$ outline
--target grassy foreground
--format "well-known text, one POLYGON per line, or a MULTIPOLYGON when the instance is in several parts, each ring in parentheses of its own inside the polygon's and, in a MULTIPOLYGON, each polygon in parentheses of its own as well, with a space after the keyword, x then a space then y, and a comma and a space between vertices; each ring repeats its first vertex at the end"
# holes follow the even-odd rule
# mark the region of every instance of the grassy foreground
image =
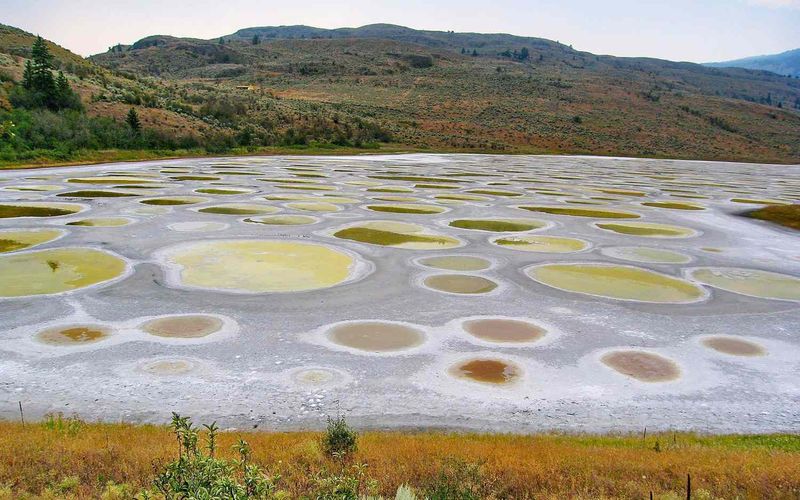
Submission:
POLYGON ((771 205, 743 214, 747 217, 767 221, 800 231, 800 204, 794 204, 792 205, 771 205))
MULTIPOLYGON (((646 435, 535 435, 369 432, 358 435, 357 450, 343 458, 329 458, 323 432, 249 432, 229 431, 216 435, 217 457, 235 459, 233 448, 241 438, 249 442, 248 462, 259 465, 275 481, 276 498, 357 498, 351 495, 332 493, 331 484, 356 484, 359 494, 394 498, 399 486, 408 485, 419 498, 648 498, 651 491, 656 499, 686 498, 687 474, 691 476, 692 498, 797 498, 800 494, 800 435, 703 436, 687 433, 646 435)), ((115 424, 88 424, 77 420, 52 418, 40 423, 0 422, 0 498, 138 498, 142 489, 152 489, 153 481, 168 463, 175 461, 180 449, 174 433, 166 426, 115 424)), ((206 443, 208 432, 201 432, 199 442, 206 443)))

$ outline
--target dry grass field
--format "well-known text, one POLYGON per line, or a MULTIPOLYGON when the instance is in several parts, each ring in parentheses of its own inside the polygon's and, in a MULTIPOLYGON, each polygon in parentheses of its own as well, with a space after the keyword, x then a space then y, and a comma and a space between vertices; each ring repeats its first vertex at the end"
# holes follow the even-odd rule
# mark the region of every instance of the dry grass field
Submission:
MULTIPOLYGON (((218 435, 219 454, 233 457, 232 446, 242 437, 253 447, 252 461, 281 476, 277 485, 283 497, 317 497, 319 478, 326 474, 353 474, 359 468, 369 481, 363 492, 392 498, 399 485, 410 485, 420 496, 437 497, 444 487, 460 491, 446 496, 462 498, 648 498, 651 491, 656 499, 686 498, 687 475, 691 476, 692 498, 797 498, 800 493, 800 437, 791 435, 735 436, 704 436, 687 433, 667 433, 640 435, 489 435, 430 432, 365 432, 359 436, 357 453, 343 462, 324 457, 320 444, 321 433, 307 432, 280 433, 227 431, 218 435)), ((41 423, 0 423, 0 498, 129 498, 150 485, 157 468, 178 456, 177 442, 167 427, 120 424, 88 424, 76 420, 53 418, 41 423)))
POLYGON ((800 204, 794 204, 792 205, 770 205, 744 214, 748 217, 767 221, 800 231, 800 204))

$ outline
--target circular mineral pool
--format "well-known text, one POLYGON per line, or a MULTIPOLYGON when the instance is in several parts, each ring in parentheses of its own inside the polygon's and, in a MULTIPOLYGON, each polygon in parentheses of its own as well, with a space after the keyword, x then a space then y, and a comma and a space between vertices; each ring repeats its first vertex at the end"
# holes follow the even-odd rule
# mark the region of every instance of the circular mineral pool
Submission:
POLYGON ((319 244, 272 240, 220 240, 194 242, 162 250, 158 255, 163 256, 170 281, 186 287, 217 290, 241 293, 300 292, 332 287, 351 279, 360 260, 342 250, 319 244))
POLYGON ((20 229, 18 230, 6 230, 0 231, 0 253, 6 253, 26 249, 52 241, 64 235, 66 232, 59 230, 48 230, 50 229, 36 230, 20 229))
POLYGON ((455 364, 448 369, 449 374, 457 378, 464 379, 485 384, 498 385, 504 385, 513 383, 521 376, 522 370, 512 362, 500 359, 488 358, 477 358, 459 362, 455 364))
POLYGON ((495 239, 492 243, 499 246, 510 249, 529 252, 552 253, 573 253, 583 251, 591 245, 585 241, 578 239, 562 237, 539 235, 522 235, 495 239))
POLYGON ((704 284, 723 290, 753 297, 783 300, 800 301, 800 278, 788 275, 752 269, 740 268, 705 267, 692 269, 689 273, 690 277, 704 284))
POLYGON ((74 226, 97 227, 116 227, 128 225, 132 222, 131 219, 123 217, 108 217, 106 218, 88 218, 70 222, 65 225, 74 226))
POLYGON ((257 217, 244 219, 244 222, 261 224, 266 225, 284 226, 303 225, 307 225, 317 223, 318 219, 309 216, 301 215, 275 215, 271 216, 257 217))
POLYGON ((699 205, 692 203, 679 202, 661 201, 656 201, 654 202, 643 202, 642 205, 651 207, 668 209, 677 210, 691 210, 696 211, 701 210, 705 210, 705 208, 699 205))
POLYGON ((484 318, 465 321, 462 326, 465 331, 476 338, 489 342, 500 343, 528 343, 537 341, 541 339, 546 335, 547 331, 543 328, 527 321, 501 318, 484 318))
POLYGON ((702 345, 718 352, 730 355, 751 357, 758 356, 762 356, 766 354, 766 350, 760 345, 753 342, 730 336, 715 336, 711 337, 707 337, 702 340, 702 345))
POLYGON ((174 197, 169 197, 151 198, 140 200, 139 203, 158 206, 175 206, 196 204, 208 201, 207 198, 188 196, 176 196, 174 197))
POLYGON ((145 372, 150 374, 164 376, 171 376, 182 375, 191 372, 194 368, 194 364, 190 361, 182 359, 162 359, 148 362, 141 365, 140 369, 145 372))
POLYGON ((697 231, 693 229, 685 227, 667 224, 636 222, 620 222, 618 223, 595 223, 595 226, 603 230, 625 235, 659 238, 685 238, 697 235, 697 231))
POLYGON ((206 207, 198 209, 197 212, 204 213, 222 215, 234 215, 238 216, 251 215, 261 215, 274 213, 279 211, 279 209, 268 205, 244 203, 232 203, 228 204, 224 204, 206 207))
POLYGON ((612 369, 622 374, 643 382, 664 382, 678 379, 681 375, 680 368, 672 361, 659 355, 643 351, 622 350, 609 352, 601 357, 601 362, 612 369))
POLYGON ((332 235, 337 238, 383 246, 416 250, 434 250, 454 248, 460 246, 461 242, 455 238, 426 231, 424 227, 415 224, 391 221, 371 221, 357 224, 337 231, 332 235))
POLYGON ((0 297, 14 297, 55 294, 79 289, 109 281, 119 277, 125 273, 127 266, 125 261, 107 252, 89 248, 59 248, 4 255, 0 256, 0 297))
POLYGON ((688 255, 670 250, 644 247, 610 247, 601 249, 601 253, 610 257, 629 261, 645 263, 672 264, 681 264, 689 262, 692 259, 688 255))
POLYGON ((74 214, 83 211, 84 207, 81 205, 69 203, 22 202, 5 202, 0 204, 0 218, 49 217, 55 217, 74 214))
POLYGON ((35 337, 38 341, 47 344, 57 346, 70 346, 96 343, 107 339, 111 334, 111 329, 104 326, 89 324, 74 324, 72 325, 64 325, 48 328, 37 333, 35 337))
POLYGON ((378 212, 398 213, 423 215, 430 214, 438 214, 446 211, 445 208, 433 205, 417 204, 407 203, 409 204, 396 204, 374 205, 370 205, 366 206, 367 209, 378 212))
POLYGON ((336 212, 342 209, 334 203, 320 202, 293 202, 286 204, 286 207, 296 210, 316 212, 336 212))
POLYGON ((639 214, 630 212, 610 210, 595 208, 581 208, 565 206, 519 206, 518 208, 525 210, 555 215, 562 215, 578 217, 597 218, 623 219, 640 218, 639 214))
POLYGON ((561 290, 615 299, 655 303, 675 304, 696 302, 705 298, 706 294, 702 288, 688 281, 636 267, 589 263, 579 264, 548 264, 531 267, 526 270, 527 275, 538 282, 561 290))
POLYGON ((544 228, 549 224, 545 222, 532 219, 514 218, 506 219, 458 219, 450 221, 448 226, 461 229, 476 230, 490 232, 521 232, 544 228))
POLYGON ((389 352, 407 350, 421 345, 425 339, 424 334, 417 329, 403 324, 377 321, 359 321, 337 325, 329 329, 327 333, 329 340, 336 344, 358 350, 370 352, 389 352))
POLYGON ((296 371, 290 376, 295 383, 306 386, 313 386, 317 387, 330 385, 339 381, 345 377, 337 371, 325 368, 305 368, 296 371))
POLYGON ((201 338, 219 331, 223 326, 223 321, 215 316, 197 314, 193 315, 180 315, 159 317, 147 321, 141 325, 141 329, 150 334, 161 337, 174 338, 201 338))
POLYGON ((468 295, 484 294, 492 291, 498 287, 497 283, 484 277, 459 274, 440 274, 427 277, 423 280, 423 284, 430 289, 453 294, 468 295))

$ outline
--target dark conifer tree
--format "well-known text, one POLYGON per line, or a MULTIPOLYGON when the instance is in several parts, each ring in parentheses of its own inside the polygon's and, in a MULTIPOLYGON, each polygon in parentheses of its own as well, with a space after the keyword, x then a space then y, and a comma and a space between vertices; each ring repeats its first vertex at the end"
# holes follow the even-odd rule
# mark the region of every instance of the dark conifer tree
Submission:
POLYGON ((31 60, 27 60, 25 64, 23 75, 22 84, 24 88, 29 90, 32 89, 33 81, 33 72, 31 60))
POLYGON ((55 84, 52 73, 53 65, 53 58, 41 36, 38 36, 32 47, 31 54, 32 66, 31 81, 33 90, 39 91, 50 95, 54 89, 55 84))
POLYGON ((126 118, 126 122, 134 134, 139 134, 141 130, 141 123, 139 119, 138 114, 132 106, 129 111, 126 118))

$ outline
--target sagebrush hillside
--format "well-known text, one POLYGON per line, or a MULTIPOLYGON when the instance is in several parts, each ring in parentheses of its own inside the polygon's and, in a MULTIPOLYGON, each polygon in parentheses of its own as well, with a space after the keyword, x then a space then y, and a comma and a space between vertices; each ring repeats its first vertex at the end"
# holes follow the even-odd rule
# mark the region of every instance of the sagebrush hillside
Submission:
MULTIPOLYGON (((329 30, 303 26, 247 28, 209 41, 154 34, 130 45, 117 45, 85 61, 61 48, 56 54, 83 97, 89 113, 122 119, 131 105, 139 110, 144 126, 185 133, 219 148, 315 144, 363 147, 391 143, 395 148, 508 152, 543 152, 800 163, 800 79, 736 68, 711 68, 700 65, 642 58, 622 58, 590 54, 553 41, 509 35, 420 31, 391 24, 329 30)), ((27 34, 9 27, 0 31, 0 70, 17 79, 21 73, 27 34)))
POLYGON ((525 150, 669 157, 796 161, 800 156, 800 80, 739 69, 722 69, 651 59, 598 56, 549 40, 504 35, 421 31, 393 25, 374 25, 351 29, 327 30, 303 26, 250 28, 211 41, 154 36, 91 58, 94 62, 115 70, 173 81, 211 83, 220 89, 250 85, 254 90, 242 90, 239 99, 252 100, 254 111, 276 97, 317 104, 372 118, 385 125, 399 143, 442 148, 473 148, 506 151, 525 150))

